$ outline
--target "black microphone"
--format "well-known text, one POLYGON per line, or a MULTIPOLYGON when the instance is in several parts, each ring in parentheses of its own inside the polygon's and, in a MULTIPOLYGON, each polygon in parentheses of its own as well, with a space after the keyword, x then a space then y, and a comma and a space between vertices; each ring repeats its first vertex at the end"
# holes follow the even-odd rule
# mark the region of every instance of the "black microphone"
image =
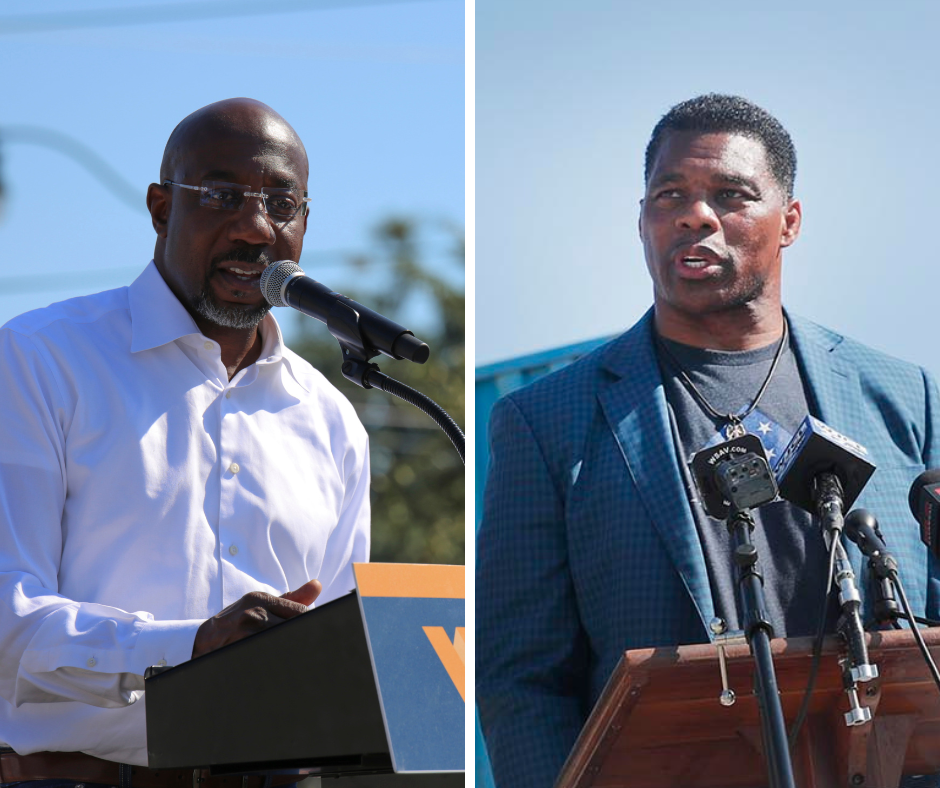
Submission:
POLYGON ((411 331, 343 295, 330 291, 328 287, 305 275, 302 269, 294 261, 282 260, 268 265, 262 273, 260 283, 261 292, 272 306, 289 306, 324 323, 343 346, 361 346, 373 355, 378 352, 398 360, 405 359, 422 364, 428 359, 430 351, 428 345, 416 338, 411 331))
POLYGON ((845 533, 859 548, 863 555, 871 559, 887 552, 887 548, 876 518, 869 511, 862 509, 857 509, 849 513, 845 519, 845 533))
POLYGON ((852 505, 868 481, 875 469, 865 448, 812 416, 807 415, 781 456, 775 468, 781 497, 819 517, 827 530, 842 530, 842 513, 852 505))
POLYGON ((811 416, 807 416, 784 451, 776 468, 781 497, 817 516, 829 542, 842 614, 837 625, 848 646, 849 656, 844 679, 852 708, 846 717, 848 724, 860 724, 870 718, 870 712, 858 706, 855 682, 869 681, 878 676, 878 668, 870 663, 860 614, 861 599, 852 567, 841 541, 844 524, 844 513, 856 499, 875 469, 864 447, 811 416))
MULTIPOLYGON (((940 469, 928 469, 921 473, 915 480, 910 488, 908 501, 912 512, 920 527, 922 539, 934 556, 940 557, 938 550, 938 509, 940 509, 940 469)), ((899 577, 895 577, 896 586, 902 607, 910 623, 912 633, 920 651, 924 657, 936 685, 940 690, 940 673, 923 639, 915 622, 927 623, 931 625, 937 623, 915 617, 899 577)))
POLYGON ((940 558, 940 504, 940 469, 928 469, 921 473, 915 480, 910 488, 908 502, 913 515, 920 527, 920 534, 922 539, 934 556, 940 558))
POLYGON ((873 577, 873 601, 872 610, 877 623, 887 623, 896 621, 901 611, 894 592, 894 584, 897 580, 898 565, 896 559, 888 551, 877 521, 873 514, 861 508, 850 512, 845 516, 844 534, 858 546, 863 555, 868 558, 873 577))

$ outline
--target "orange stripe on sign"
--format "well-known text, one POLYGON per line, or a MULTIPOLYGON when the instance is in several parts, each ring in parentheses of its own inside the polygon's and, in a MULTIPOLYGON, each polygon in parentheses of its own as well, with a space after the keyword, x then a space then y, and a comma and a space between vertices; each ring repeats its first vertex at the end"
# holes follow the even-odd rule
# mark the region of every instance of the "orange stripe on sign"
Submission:
POLYGON ((434 627, 424 626, 423 629, 460 695, 465 703, 465 668, 463 655, 464 635, 464 628, 457 628, 454 641, 451 642, 443 627, 434 627))
POLYGON ((397 597, 465 599, 465 566, 428 565, 424 564, 393 564, 355 563, 354 568, 359 594, 363 597, 397 597))

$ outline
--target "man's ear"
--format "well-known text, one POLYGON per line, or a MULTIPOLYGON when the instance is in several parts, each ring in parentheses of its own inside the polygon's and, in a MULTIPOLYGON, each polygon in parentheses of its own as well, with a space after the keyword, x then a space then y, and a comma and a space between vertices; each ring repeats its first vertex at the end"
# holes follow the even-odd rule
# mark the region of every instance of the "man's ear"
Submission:
POLYGON ((160 238, 166 238, 167 234, 168 215, 170 207, 169 188, 152 182, 148 188, 146 202, 148 210, 151 214, 152 222, 155 231, 160 238))
POLYGON ((781 247, 787 247, 793 243, 797 238, 800 232, 802 211, 800 202, 794 199, 790 201, 785 210, 784 217, 784 223, 781 236, 781 247))

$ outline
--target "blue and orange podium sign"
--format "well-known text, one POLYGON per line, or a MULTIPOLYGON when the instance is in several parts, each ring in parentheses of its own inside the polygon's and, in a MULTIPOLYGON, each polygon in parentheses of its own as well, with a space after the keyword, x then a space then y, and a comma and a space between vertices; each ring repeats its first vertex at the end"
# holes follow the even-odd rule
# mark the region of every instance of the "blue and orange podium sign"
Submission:
POLYGON ((152 768, 215 768, 221 773, 262 773, 287 769, 324 777, 355 777, 355 784, 463 788, 465 737, 465 568, 461 566, 356 564, 356 590, 252 636, 146 678, 148 761, 152 768), (258 725, 258 720, 278 720, 278 725, 258 725))
POLYGON ((354 564, 357 589, 394 770, 398 773, 463 771, 465 734, 465 566, 389 564, 354 564))

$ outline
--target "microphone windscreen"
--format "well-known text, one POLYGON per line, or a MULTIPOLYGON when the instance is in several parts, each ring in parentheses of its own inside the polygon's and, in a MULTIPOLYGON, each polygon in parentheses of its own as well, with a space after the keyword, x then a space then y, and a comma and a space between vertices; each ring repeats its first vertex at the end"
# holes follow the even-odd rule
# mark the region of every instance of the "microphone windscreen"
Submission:
POLYGON ((282 260, 270 264, 262 272, 260 282, 260 288, 263 295, 271 306, 282 307, 288 306, 283 297, 284 285, 288 279, 298 272, 303 275, 303 270, 295 262, 288 260, 282 260))
POLYGON ((938 515, 940 515, 940 469, 928 469, 920 474, 915 480, 910 488, 908 500, 911 511, 920 526, 921 539, 935 556, 940 557, 940 535, 938 525, 938 515))
POLYGON ((927 486, 940 487, 940 469, 927 469, 920 474, 914 481, 910 487, 908 500, 910 509, 914 517, 919 520, 920 518, 920 508, 921 494, 927 486))

